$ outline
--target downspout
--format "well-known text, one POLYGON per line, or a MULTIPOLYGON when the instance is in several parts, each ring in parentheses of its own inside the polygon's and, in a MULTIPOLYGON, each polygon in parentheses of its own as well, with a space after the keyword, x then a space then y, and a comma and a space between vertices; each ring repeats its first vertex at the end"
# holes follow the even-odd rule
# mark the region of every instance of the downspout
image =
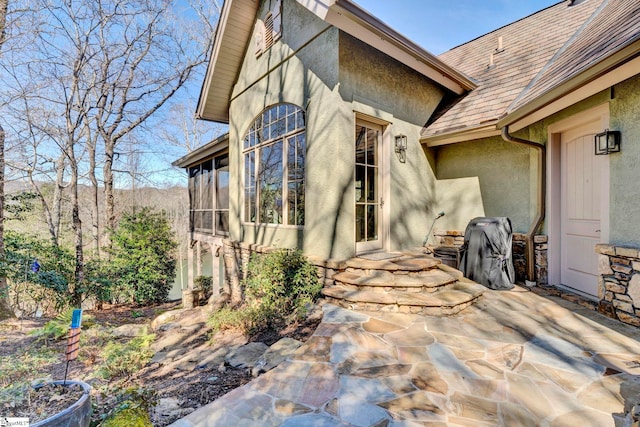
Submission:
POLYGON ((526 251, 527 265, 527 280, 535 283, 535 254, 534 237, 538 231, 545 217, 546 207, 546 146, 539 143, 523 139, 510 135, 508 126, 504 126, 501 130, 502 137, 505 141, 530 147, 536 149, 538 153, 538 174, 537 197, 537 204, 536 215, 527 233, 526 237, 527 253, 526 251))

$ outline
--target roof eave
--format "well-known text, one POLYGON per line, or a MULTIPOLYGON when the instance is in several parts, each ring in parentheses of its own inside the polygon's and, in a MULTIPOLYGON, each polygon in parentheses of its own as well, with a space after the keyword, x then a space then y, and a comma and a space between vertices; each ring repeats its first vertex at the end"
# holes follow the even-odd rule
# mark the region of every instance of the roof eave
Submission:
POLYGON ((457 94, 462 94, 476 88, 477 84, 470 78, 463 73, 455 69, 396 31, 380 20, 350 0, 296 0, 326 22, 370 45, 442 85, 457 94))
POLYGON ((374 47, 411 67, 415 66, 405 59, 408 54, 414 61, 418 61, 426 65, 434 71, 427 76, 460 95, 477 87, 476 83, 463 73, 450 66, 389 26, 350 0, 334 0, 325 20, 346 32, 352 29, 347 25, 347 21, 352 21, 375 37, 367 41, 374 47))
POLYGON ((480 125, 468 127, 444 133, 426 136, 423 136, 420 141, 421 143, 425 144, 429 147, 434 147, 481 139, 500 135, 500 132, 496 125, 497 123, 497 119, 489 122, 486 122, 480 125))
POLYGON ((572 98, 573 103, 586 98, 604 90, 638 73, 640 62, 640 39, 631 44, 619 50, 567 80, 551 88, 525 104, 507 113, 498 121, 497 125, 500 129, 508 125, 515 131, 568 107, 567 102, 561 101, 574 92, 579 95, 572 98))
POLYGON ((242 60, 251 39, 253 25, 247 25, 246 22, 253 22, 257 13, 259 2, 255 0, 225 0, 220 15, 205 78, 201 89, 196 111, 195 118, 229 124, 229 112, 230 96, 237 79, 242 64, 242 60), (227 70, 222 77, 219 72, 223 60, 226 61, 225 68, 231 66, 231 71, 227 70), (235 60, 231 60, 232 55, 227 54, 230 50, 234 53, 235 60), (246 25, 237 25, 237 20, 243 21, 246 25))
POLYGON ((182 168, 186 168, 198 163, 207 158, 228 148, 229 142, 229 134, 227 133, 202 146, 197 149, 192 151, 174 162, 171 165, 182 168))

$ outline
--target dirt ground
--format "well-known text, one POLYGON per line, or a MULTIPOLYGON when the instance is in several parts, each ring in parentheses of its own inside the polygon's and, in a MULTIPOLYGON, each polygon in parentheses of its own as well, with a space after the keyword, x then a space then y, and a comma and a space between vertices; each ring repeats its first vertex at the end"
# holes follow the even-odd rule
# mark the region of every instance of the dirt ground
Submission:
MULTIPOLYGON (((156 365, 150 365, 128 378, 118 378, 113 382, 117 382, 119 388, 136 387, 152 390, 155 399, 171 398, 178 399, 180 408, 185 408, 184 416, 190 411, 211 402, 232 390, 249 382, 252 378, 250 372, 229 367, 220 367, 187 371, 162 369, 156 365)), ((44 343, 28 333, 43 326, 48 319, 23 319, 0 322, 0 356, 6 356, 28 354, 43 345, 48 346, 59 355, 56 362, 41 366, 37 373, 55 379, 62 379, 67 365, 64 360, 65 340, 44 343)), ((100 311, 86 311, 85 315, 89 314, 93 316, 96 323, 105 326, 116 327, 126 324, 140 324, 149 323, 160 313, 177 308, 180 303, 169 303, 150 307, 134 307, 126 305, 107 307, 100 311)), ((94 401, 104 408, 95 416, 105 413, 109 405, 114 403, 108 401, 109 397, 97 391, 106 389, 103 380, 94 379, 94 372, 99 361, 99 355, 86 354, 69 364, 67 378, 88 381, 94 388, 94 401)), ((249 341, 261 341, 270 346, 281 338, 290 337, 304 342, 312 335, 320 320, 316 319, 302 323, 281 331, 268 331, 256 336, 248 337, 249 341)), ((189 345, 198 345, 209 341, 209 330, 204 326, 195 335, 189 345)), ((151 410, 154 425, 167 425, 179 417, 180 411, 174 411, 177 415, 162 419, 157 418, 151 410)), ((171 331, 157 332, 156 340, 171 331)), ((0 388, 5 387, 10 384, 0 384, 0 388)), ((5 409, 0 408, 0 416, 5 409)), ((122 340, 126 338, 113 338, 122 340)))

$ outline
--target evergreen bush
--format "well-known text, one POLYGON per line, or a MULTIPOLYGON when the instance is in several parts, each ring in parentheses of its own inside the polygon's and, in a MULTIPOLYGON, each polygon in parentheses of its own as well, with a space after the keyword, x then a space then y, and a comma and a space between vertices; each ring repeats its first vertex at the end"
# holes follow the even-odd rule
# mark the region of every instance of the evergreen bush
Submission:
POLYGON ((209 325, 216 331, 232 328, 239 329, 246 333, 251 334, 265 329, 282 327, 303 319, 307 313, 308 308, 315 302, 322 288, 316 268, 309 262, 300 250, 283 249, 264 254, 257 254, 253 255, 248 265, 248 274, 243 283, 245 288, 245 303, 239 308, 226 307, 214 313, 209 320, 209 325))
POLYGON ((169 222, 165 217, 145 208, 137 212, 125 214, 118 227, 112 234, 113 248, 111 254, 111 262, 110 266, 113 285, 111 289, 112 299, 122 299, 126 302, 141 304, 148 304, 166 302, 175 274, 177 244, 169 222))

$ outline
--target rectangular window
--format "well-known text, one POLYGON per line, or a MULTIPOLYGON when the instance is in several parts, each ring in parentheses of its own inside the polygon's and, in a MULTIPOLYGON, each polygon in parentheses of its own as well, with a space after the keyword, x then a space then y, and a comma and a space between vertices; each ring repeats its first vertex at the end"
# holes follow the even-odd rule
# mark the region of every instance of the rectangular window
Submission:
POLYGON ((189 168, 190 225, 191 231, 208 234, 228 234, 229 186, 228 153, 205 161, 196 166, 189 168))
POLYGON ((215 158, 215 195, 216 199, 215 206, 215 224, 216 234, 228 234, 229 230, 229 160, 228 155, 226 155, 215 158))

